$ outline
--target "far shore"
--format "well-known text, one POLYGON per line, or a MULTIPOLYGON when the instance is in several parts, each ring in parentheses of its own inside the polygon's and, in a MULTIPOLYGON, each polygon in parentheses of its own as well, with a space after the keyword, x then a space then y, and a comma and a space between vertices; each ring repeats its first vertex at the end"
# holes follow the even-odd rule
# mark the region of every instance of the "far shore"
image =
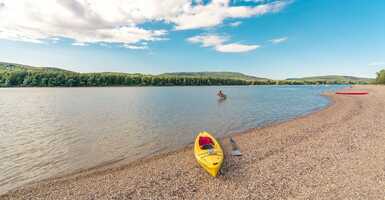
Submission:
POLYGON ((139 160, 124 166, 100 168, 34 183, 11 191, 1 196, 0 199, 211 199, 215 198, 222 199, 383 199, 385 195, 385 92, 385 86, 367 85, 354 85, 350 90, 361 90, 368 91, 370 95, 360 96, 338 95, 331 93, 325 94, 331 98, 332 103, 325 109, 281 123, 277 123, 233 135, 244 155, 240 157, 229 156, 230 148, 227 138, 222 139, 223 147, 226 153, 226 157, 223 169, 224 174, 216 178, 211 177, 203 171, 195 161, 191 145, 174 152, 162 154, 139 160))
MULTIPOLYGON (((5 87, 1 86, 0 89, 24 88, 26 89, 29 88, 39 88, 43 89, 50 88, 54 89, 55 88, 136 88, 134 87, 147 88, 156 87, 156 88, 183 87, 248 87, 269 86, 294 86, 293 84, 261 84, 253 85, 249 84, 251 85, 121 85, 101 86, 48 86, 44 87, 38 86, 17 86, 5 87)), ((355 84, 343 83, 339 84, 300 84, 295 86, 320 86, 337 85, 357 85, 355 84)))

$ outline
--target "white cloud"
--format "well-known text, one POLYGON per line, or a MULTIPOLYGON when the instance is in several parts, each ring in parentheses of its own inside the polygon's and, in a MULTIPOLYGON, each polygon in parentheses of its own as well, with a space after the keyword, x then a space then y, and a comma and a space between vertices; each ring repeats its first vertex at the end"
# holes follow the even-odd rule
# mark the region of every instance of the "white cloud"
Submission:
POLYGON ((81 42, 75 42, 71 44, 74 46, 88 46, 88 44, 81 42))
POLYGON ((202 47, 212 47, 217 51, 225 53, 239 53, 251 51, 255 49, 261 47, 258 45, 248 45, 236 43, 226 43, 229 39, 228 37, 216 35, 199 35, 197 36, 191 37, 186 40, 192 43, 201 44, 202 47))
POLYGON ((59 42, 60 40, 60 38, 54 37, 46 39, 52 42, 50 43, 54 43, 55 44, 59 42))
POLYGON ((288 37, 280 37, 282 38, 277 38, 270 40, 271 43, 276 44, 282 43, 287 41, 288 39, 288 37))
POLYGON ((125 44, 123 47, 130 49, 137 50, 141 50, 148 49, 148 46, 144 46, 134 45, 125 44))
POLYGON ((140 5, 140 1, 125 1, 121 0, 101 1, 77 0, 59 0, 61 1, 45 0, 34 1, 32 0, 3 0, 0 12, 0 38, 4 39, 40 43, 51 37, 61 37, 73 39, 75 44, 88 43, 99 43, 97 42, 132 44, 141 41, 152 41, 161 40, 167 34, 167 30, 149 30, 138 27, 140 23, 158 16, 150 16, 151 14, 156 15, 161 15, 155 11, 157 4, 153 5, 156 1, 147 1, 148 5, 140 5), (138 12, 133 11, 138 10, 138 12))
POLYGON ((221 45, 228 40, 227 37, 215 35, 200 35, 192 37, 191 37, 187 39, 189 42, 194 43, 201 43, 203 47, 209 47, 221 45))
POLYGON ((237 27, 241 25, 243 23, 241 21, 237 21, 235 22, 229 23, 229 26, 233 27, 237 27))
POLYGON ((261 47, 258 45, 246 45, 235 43, 229 43, 231 44, 227 44, 216 46, 215 49, 220 52, 229 53, 239 53, 246 52, 250 51, 255 50, 255 49, 261 47))
MULTIPOLYGON (((0 29, 0 39, 4 39, 16 41, 28 42, 35 43, 42 43, 44 42, 35 37, 29 34, 25 34, 18 32, 20 31, 12 30, 4 30, 0 29)), ((1 19, 0 22, 1 24, 1 19)))
POLYGON ((375 67, 385 66, 385 62, 381 61, 374 61, 376 62, 369 63, 368 66, 375 67))
POLYGON ((98 0, 0 0, 0 38, 4 39, 28 42, 40 43, 49 38, 56 37, 60 37, 73 39, 75 44, 79 43, 109 43, 134 44, 146 41, 156 41, 165 39, 168 31, 159 29, 141 28, 140 26, 148 22, 161 22, 171 24, 175 29, 180 30, 213 27, 222 24, 225 19, 240 18, 245 18, 280 11, 291 1, 281 0, 257 5, 245 6, 232 5, 231 0, 213 0, 207 3, 199 0, 107 0, 109 1, 98 0))
POLYGON ((165 19, 175 24, 177 30, 181 30, 201 28, 206 28, 216 26, 223 23, 224 19, 231 18, 245 18, 253 16, 262 15, 267 13, 280 11, 282 9, 290 2, 288 1, 276 1, 271 3, 263 4, 255 6, 230 6, 231 0, 212 0, 211 2, 205 5, 201 4, 194 6, 190 4, 184 8, 184 10, 181 14, 169 19, 165 19))
POLYGON ((53 37, 48 39, 51 39, 49 40, 55 41, 59 41, 61 39, 57 37, 53 37))
POLYGON ((268 1, 269 0, 244 0, 242 1, 249 2, 260 3, 264 3, 268 1))

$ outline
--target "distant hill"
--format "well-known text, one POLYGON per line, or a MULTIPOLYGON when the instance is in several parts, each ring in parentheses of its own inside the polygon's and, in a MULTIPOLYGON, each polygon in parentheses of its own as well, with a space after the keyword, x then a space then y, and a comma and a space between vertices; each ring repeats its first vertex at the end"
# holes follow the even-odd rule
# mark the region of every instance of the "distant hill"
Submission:
POLYGON ((317 76, 298 78, 290 78, 285 80, 296 81, 330 81, 347 82, 369 82, 374 81, 374 79, 368 78, 359 77, 349 76, 332 75, 329 75, 325 76, 317 76))
POLYGON ((63 72, 76 73, 74 72, 58 68, 48 67, 35 67, 27 65, 18 64, 12 63, 0 62, 0 70, 5 71, 31 71, 36 72, 40 71, 45 72, 63 72))
POLYGON ((0 87, 93 87, 98 86, 102 87, 109 86, 198 86, 221 85, 241 85, 266 84, 270 81, 255 81, 259 78, 236 73, 217 73, 219 72, 209 73, 205 72, 199 76, 194 75, 190 73, 182 73, 182 76, 177 76, 178 73, 171 75, 148 75, 136 73, 105 72, 85 73, 74 72, 57 68, 34 67, 26 65, 0 62, 0 87))
POLYGON ((166 73, 158 75, 158 76, 163 77, 179 77, 198 78, 214 78, 233 79, 243 80, 254 81, 265 81, 270 79, 258 77, 247 75, 237 72, 176 72, 174 73, 166 73))
POLYGON ((0 87, 77 87, 106 86, 182 86, 237 85, 295 85, 328 84, 363 84, 374 83, 374 79, 349 76, 319 76, 299 78, 292 78, 284 80, 272 80, 243 74, 236 72, 186 72, 166 73, 158 75, 151 75, 136 73, 104 72, 82 73, 70 71, 58 68, 46 67, 35 67, 27 65, 17 64, 12 63, 0 62, 0 87))

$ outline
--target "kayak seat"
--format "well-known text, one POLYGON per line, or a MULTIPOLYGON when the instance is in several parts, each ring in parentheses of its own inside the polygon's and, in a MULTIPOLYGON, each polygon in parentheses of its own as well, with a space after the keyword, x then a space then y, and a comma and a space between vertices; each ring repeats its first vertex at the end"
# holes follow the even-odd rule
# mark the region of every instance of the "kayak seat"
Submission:
POLYGON ((202 150, 203 149, 204 150, 213 149, 213 145, 211 144, 207 144, 200 146, 202 150))
POLYGON ((200 136, 199 139, 199 145, 201 148, 202 149, 209 149, 213 148, 214 144, 214 143, 210 137, 204 136, 200 136))

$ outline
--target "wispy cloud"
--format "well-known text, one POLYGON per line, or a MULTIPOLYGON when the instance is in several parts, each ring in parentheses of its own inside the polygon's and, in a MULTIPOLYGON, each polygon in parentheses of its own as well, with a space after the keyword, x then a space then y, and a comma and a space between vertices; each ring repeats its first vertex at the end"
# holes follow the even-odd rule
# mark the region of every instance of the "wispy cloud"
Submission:
POLYGON ((197 36, 191 37, 186 40, 192 43, 201 43, 201 46, 204 47, 209 47, 221 45, 228 40, 228 37, 216 35, 199 35, 197 36))
POLYGON ((264 3, 268 1, 269 0, 242 0, 245 2, 249 2, 260 3, 264 3))
POLYGON ((233 27, 237 27, 241 25, 243 23, 241 21, 237 21, 235 22, 229 23, 229 26, 233 27))
POLYGON ((216 46, 215 47, 216 50, 220 52, 229 53, 241 53, 251 51, 256 49, 260 47, 259 45, 247 45, 236 43, 231 43, 227 44, 224 44, 216 46))
POLYGON ((269 3, 261 4, 253 6, 231 6, 231 0, 212 0, 211 2, 205 5, 203 4, 199 4, 195 6, 191 5, 185 8, 185 12, 169 20, 176 25, 176 30, 181 30, 203 28, 213 27, 222 24, 225 19, 244 18, 248 18, 254 16, 258 16, 263 15, 268 13, 277 12, 281 10, 288 5, 292 1, 276 1, 269 3))
POLYGON ((137 50, 141 50, 148 49, 148 46, 142 45, 144 46, 136 45, 130 45, 126 44, 122 46, 129 49, 137 50))
POLYGON ((214 35, 205 34, 207 35, 200 35, 188 38, 187 41, 191 42, 189 43, 194 43, 201 44, 202 47, 213 47, 216 51, 226 53, 241 53, 250 51, 255 50, 255 49, 261 47, 258 45, 249 45, 237 43, 228 43, 229 39, 230 38, 226 36, 214 35))
POLYGON ((374 61, 376 62, 372 62, 368 64, 368 66, 375 67, 385 66, 385 62, 383 61, 374 61))
POLYGON ((272 42, 270 43, 277 44, 282 43, 287 41, 288 39, 288 37, 282 37, 278 38, 275 38, 269 41, 272 42))
POLYGON ((79 42, 75 42, 71 44, 74 46, 88 46, 88 44, 87 43, 79 42))

